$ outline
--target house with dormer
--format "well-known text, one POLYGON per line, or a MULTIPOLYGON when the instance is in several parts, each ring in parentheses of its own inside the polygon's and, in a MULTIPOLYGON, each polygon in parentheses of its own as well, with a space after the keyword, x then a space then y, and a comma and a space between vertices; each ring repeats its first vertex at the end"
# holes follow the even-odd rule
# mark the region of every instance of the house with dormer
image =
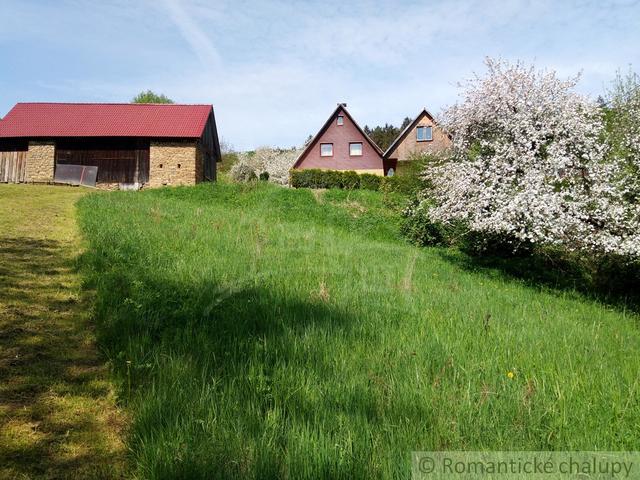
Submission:
POLYGON ((450 136, 442 130, 435 120, 425 107, 418 115, 400 134, 383 155, 385 168, 385 173, 391 169, 396 170, 399 163, 405 162, 409 160, 413 154, 421 152, 430 153, 437 153, 446 149, 450 146, 451 140, 450 136))

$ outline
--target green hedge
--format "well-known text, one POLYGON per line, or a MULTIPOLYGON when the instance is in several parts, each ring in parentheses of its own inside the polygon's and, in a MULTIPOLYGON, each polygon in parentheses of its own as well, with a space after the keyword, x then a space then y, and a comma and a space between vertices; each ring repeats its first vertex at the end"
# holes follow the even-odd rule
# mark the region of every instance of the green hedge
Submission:
POLYGON ((341 171, 314 169, 307 169, 303 170, 291 170, 291 185, 295 188, 341 188, 349 190, 356 189, 363 189, 393 193, 397 193, 408 196, 412 195, 425 188, 425 183, 416 175, 395 175, 391 177, 384 177, 372 174, 358 174, 354 171, 341 171))

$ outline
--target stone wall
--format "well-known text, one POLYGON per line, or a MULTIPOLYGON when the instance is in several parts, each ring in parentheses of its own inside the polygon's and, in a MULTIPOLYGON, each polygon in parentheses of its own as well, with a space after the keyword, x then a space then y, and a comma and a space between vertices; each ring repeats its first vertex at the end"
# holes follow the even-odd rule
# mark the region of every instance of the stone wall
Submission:
POLYGON ((193 185, 197 183, 197 179, 203 176, 197 177, 197 146, 195 140, 187 140, 183 141, 173 141, 169 142, 159 141, 152 141, 150 145, 149 186, 155 188, 164 186, 193 185))
POLYGON ((27 156, 26 181, 39 183, 41 182, 52 183, 54 180, 55 156, 55 142, 51 141, 30 141, 27 156))

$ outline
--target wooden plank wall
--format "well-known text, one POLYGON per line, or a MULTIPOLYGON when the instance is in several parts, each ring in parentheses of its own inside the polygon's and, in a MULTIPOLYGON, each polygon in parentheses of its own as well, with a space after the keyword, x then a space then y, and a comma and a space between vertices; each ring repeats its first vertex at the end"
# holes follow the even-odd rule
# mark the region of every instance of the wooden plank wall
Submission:
POLYGON ((27 151, 2 151, 0 154, 0 182, 7 183, 21 183, 25 182, 26 174, 27 151))
POLYGON ((136 182, 147 183, 149 176, 149 150, 66 150, 58 149, 56 153, 56 164, 62 164, 83 165, 94 166, 98 166, 98 175, 97 179, 98 183, 132 183, 136 182))
POLYGON ((56 164, 72 164, 98 167, 97 183, 149 183, 149 169, 150 143, 149 139, 111 138, 82 138, 80 139, 57 139, 56 164))

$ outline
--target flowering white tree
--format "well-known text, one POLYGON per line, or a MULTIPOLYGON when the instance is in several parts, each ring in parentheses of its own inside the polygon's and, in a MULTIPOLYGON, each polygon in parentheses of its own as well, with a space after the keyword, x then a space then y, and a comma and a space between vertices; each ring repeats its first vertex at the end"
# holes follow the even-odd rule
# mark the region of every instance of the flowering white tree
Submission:
POLYGON ((573 91, 579 77, 563 81, 558 79, 553 71, 537 71, 532 67, 486 58, 488 73, 484 78, 476 76, 462 85, 464 101, 447 109, 440 120, 453 138, 450 161, 427 168, 424 176, 436 186, 434 191, 423 194, 423 199, 413 214, 425 214, 432 220, 446 223, 457 220, 466 222, 470 230, 503 235, 509 238, 536 243, 563 244, 569 248, 637 255, 640 251, 638 236, 638 212, 622 202, 621 192, 612 181, 621 172, 616 164, 605 162, 606 147, 602 141, 603 128, 599 110, 595 103, 573 91))
POLYGON ((269 174, 269 181, 278 184, 285 186, 289 186, 289 171, 302 152, 301 149, 295 148, 288 150, 273 149, 268 147, 259 147, 252 156, 245 152, 238 154, 238 159, 230 169, 230 177, 234 180, 244 182, 249 180, 251 176, 259 177, 261 173, 266 172, 269 174))
POLYGON ((623 175, 619 180, 619 185, 624 191, 624 198, 631 203, 640 203, 640 77, 630 70, 624 78, 618 71, 611 90, 607 93, 604 106, 608 142, 611 147, 610 157, 612 161, 618 164, 623 175))

